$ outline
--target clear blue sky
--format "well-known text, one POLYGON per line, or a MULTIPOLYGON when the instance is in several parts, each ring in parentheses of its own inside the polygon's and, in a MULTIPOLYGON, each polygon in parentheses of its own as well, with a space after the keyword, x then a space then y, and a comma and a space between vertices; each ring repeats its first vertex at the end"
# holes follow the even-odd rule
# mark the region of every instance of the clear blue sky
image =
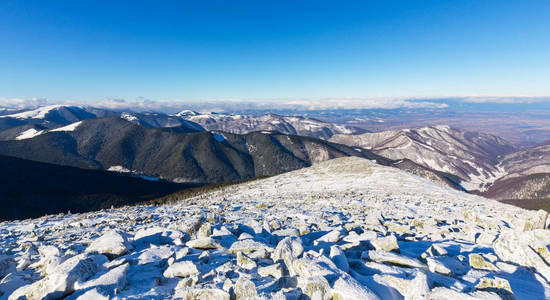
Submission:
POLYGON ((164 99, 338 97, 495 94, 502 95, 535 94, 550 95, 550 1, 441 1, 173 1, 5 1, 0 1, 0 97, 45 97, 50 99, 94 101, 105 97, 132 99, 138 97, 160 100, 164 99))

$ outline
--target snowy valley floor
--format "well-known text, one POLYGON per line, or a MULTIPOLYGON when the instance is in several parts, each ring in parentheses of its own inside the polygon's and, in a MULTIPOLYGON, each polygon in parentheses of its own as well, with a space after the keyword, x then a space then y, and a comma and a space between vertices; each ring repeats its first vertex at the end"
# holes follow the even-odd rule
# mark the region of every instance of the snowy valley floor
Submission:
POLYGON ((545 299, 550 298, 550 235, 545 211, 529 211, 446 188, 393 168, 380 166, 363 159, 350 157, 328 161, 312 167, 269 178, 222 188, 172 205, 128 207, 83 214, 46 216, 38 219, 0 223, 0 299, 190 299, 545 299))

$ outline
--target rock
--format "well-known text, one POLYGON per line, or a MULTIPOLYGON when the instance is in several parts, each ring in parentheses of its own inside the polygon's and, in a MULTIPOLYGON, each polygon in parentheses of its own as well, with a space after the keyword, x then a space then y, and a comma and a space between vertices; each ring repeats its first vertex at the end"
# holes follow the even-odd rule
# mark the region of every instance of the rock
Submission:
POLYGON ((547 212, 543 210, 539 210, 535 212, 531 212, 530 216, 527 216, 523 218, 519 218, 514 221, 512 225, 518 231, 528 231, 538 229, 545 229, 548 216, 547 212))
POLYGON ((16 271, 17 264, 13 257, 8 255, 0 255, 0 279, 12 272, 16 271))
POLYGON ((283 276, 283 271, 284 273, 283 266, 279 263, 275 263, 264 267, 259 267, 257 271, 260 276, 264 277, 271 276, 277 279, 283 276))
POLYGON ((518 233, 517 231, 508 230, 501 233, 498 239, 493 244, 494 251, 501 260, 515 263, 523 266, 535 268, 546 280, 550 280, 550 267, 538 253, 529 246, 529 240, 531 240, 533 232, 518 233))
POLYGON ((303 289, 305 294, 312 300, 328 300, 332 299, 332 294, 331 289, 328 282, 324 277, 320 276, 315 276, 317 277, 309 277, 303 289))
POLYGON ((64 300, 108 300, 113 298, 109 296, 108 292, 105 291, 103 287, 97 287, 91 289, 80 292, 75 293, 73 294, 68 297, 64 298, 64 300))
POLYGON ((210 223, 205 223, 201 225, 197 232, 197 238, 206 238, 211 236, 212 234, 212 227, 210 223))
POLYGON ((252 283, 249 279, 242 277, 240 277, 235 284, 234 288, 235 298, 237 300, 253 299, 257 297, 257 292, 256 287, 253 282, 252 283))
POLYGON ((273 249, 260 242, 259 242, 249 239, 246 240, 240 240, 232 244, 228 252, 234 254, 238 252, 249 253, 251 252, 256 251, 263 249, 273 249))
POLYGON ((27 300, 40 299, 51 299, 60 298, 72 293, 75 289, 75 283, 78 281, 85 281, 93 275, 102 269, 102 265, 108 261, 106 257, 102 255, 79 255, 70 258, 58 266, 49 274, 44 278, 34 283, 29 286, 25 286, 17 290, 11 295, 9 299, 17 299, 21 296, 27 297, 27 300))
POLYGON ((319 245, 319 243, 334 243, 338 242, 341 238, 341 234, 340 231, 336 230, 333 230, 328 233, 322 236, 314 241, 314 245, 319 245))
POLYGON ((333 294, 333 300, 353 300, 357 299, 372 300, 378 300, 379 298, 376 294, 367 287, 362 285, 350 276, 342 276, 335 281, 332 288, 333 294))
POLYGON ((425 266, 421 262, 415 259, 400 255, 394 253, 381 250, 377 250, 373 251, 367 251, 363 253, 362 258, 369 259, 376 262, 387 263, 400 266, 411 267, 423 268, 425 266))
POLYGON ((340 269, 345 272, 349 272, 349 264, 347 258, 342 250, 337 246, 335 245, 331 247, 329 256, 336 266, 340 269))
POLYGON ((503 300, 498 294, 489 292, 481 291, 477 291, 473 293, 462 293, 452 289, 444 287, 437 287, 431 290, 427 299, 430 300, 477 300, 481 299, 488 300, 503 300))
POLYGON ((189 254, 189 248, 187 247, 185 247, 181 249, 176 251, 175 256, 175 260, 180 260, 189 254))
POLYGON ((190 287, 194 286, 198 283, 199 279, 198 276, 191 276, 189 277, 185 277, 180 280, 176 286, 176 289, 178 289, 190 287))
POLYGON ((300 232, 298 229, 294 228, 289 228, 285 229, 280 229, 272 232, 273 235, 281 237, 292 237, 292 236, 296 237, 300 236, 300 232))
POLYGON ((494 278, 482 277, 476 285, 476 289, 481 290, 489 290, 494 291, 503 290, 498 292, 508 294, 510 295, 513 294, 512 288, 507 280, 502 278, 497 278, 499 277, 494 278))
POLYGON ((446 256, 448 253, 445 249, 438 245, 437 244, 433 244, 423 253, 421 254, 421 258, 425 260, 427 257, 440 256, 446 256))
POLYGON ((104 255, 112 259, 128 252, 131 247, 125 234, 120 232, 114 231, 109 230, 100 237, 94 240, 86 250, 86 252, 96 252, 104 255))
POLYGON ((460 261, 454 257, 439 256, 437 257, 429 257, 426 259, 429 271, 431 272, 446 275, 463 275, 467 273, 468 269, 467 265, 460 261))
POLYGON ((135 261, 140 265, 153 264, 158 266, 162 264, 171 257, 175 256, 174 255, 174 251, 172 247, 167 245, 159 246, 151 245, 151 247, 146 249, 142 250, 134 261, 135 261))
POLYGON ((83 282, 80 281, 75 283, 75 290, 81 290, 90 288, 96 286, 102 286, 104 291, 110 294, 114 294, 114 290, 121 290, 125 287, 127 283, 126 278, 129 268, 129 264, 127 263, 120 266, 114 268, 106 272, 96 275, 88 280, 83 282), (109 291, 104 290, 108 287, 109 291))
POLYGON ((176 262, 171 265, 164 271, 163 276, 168 278, 179 277, 186 277, 191 276, 197 274, 201 273, 200 272, 195 264, 191 261, 183 261, 179 262, 176 262))
POLYGON ((13 272, 15 273, 10 273, 4 277, 0 281, 0 295, 8 295, 20 287, 24 286, 32 282, 25 273, 17 272, 13 272))
POLYGON ((256 262, 251 259, 245 255, 241 252, 238 252, 237 255, 237 265, 245 269, 250 270, 256 267, 257 266, 256 262))
POLYGON ((392 275, 381 275, 382 280, 386 282, 390 286, 396 289, 402 295, 405 300, 421 300, 426 299, 430 291, 426 274, 422 272, 416 272, 414 278, 410 279, 411 278, 406 279, 392 275))
POLYGON ((175 298, 179 298, 187 300, 230 300, 230 294, 222 289, 212 288, 183 288, 177 289, 174 295, 175 298))
POLYGON ((393 235, 390 235, 385 237, 376 239, 371 241, 372 245, 374 246, 376 250, 391 251, 395 250, 399 251, 399 247, 397 242, 397 238, 393 235))
POLYGON ((369 225, 375 226, 382 225, 382 223, 384 219, 380 213, 381 212, 375 211, 368 213, 364 221, 364 224, 369 225))
POLYGON ((492 244, 495 240, 498 237, 494 234, 483 231, 479 236, 476 240, 476 243, 481 244, 492 244))
POLYGON ((137 231, 134 237, 134 244, 138 247, 148 247, 150 244, 157 245, 173 244, 175 240, 179 240, 184 241, 189 240, 189 235, 180 231, 176 230, 171 230, 161 227, 152 227, 137 231))
POLYGON ((210 237, 206 237, 208 238, 200 238, 188 241, 185 245, 192 248, 207 250, 205 249, 213 249, 220 248, 221 246, 217 241, 210 237))
POLYGON ((497 271, 500 270, 491 263, 485 260, 480 254, 472 253, 468 255, 469 259, 469 263, 472 268, 476 269, 492 271, 497 271))
POLYGON ((254 239, 253 238, 255 237, 250 234, 246 232, 244 232, 239 235, 238 240, 254 239))
POLYGON ((339 270, 329 259, 324 256, 321 256, 317 258, 310 258, 304 257, 294 260, 291 267, 289 270, 290 275, 293 276, 297 275, 306 278, 320 276, 330 276, 338 274, 339 270))
POLYGON ((57 266, 63 262, 66 258, 63 252, 58 248, 49 244, 48 246, 43 246, 39 247, 38 251, 40 255, 40 261, 34 263, 29 266, 30 268, 37 269, 41 270, 41 275, 45 276, 53 271, 57 266))
POLYGON ((293 267, 293 262, 303 253, 304 249, 302 245, 302 242, 300 238, 291 237, 287 237, 279 242, 272 256, 273 261, 278 261, 282 259, 292 276, 294 272, 293 267))

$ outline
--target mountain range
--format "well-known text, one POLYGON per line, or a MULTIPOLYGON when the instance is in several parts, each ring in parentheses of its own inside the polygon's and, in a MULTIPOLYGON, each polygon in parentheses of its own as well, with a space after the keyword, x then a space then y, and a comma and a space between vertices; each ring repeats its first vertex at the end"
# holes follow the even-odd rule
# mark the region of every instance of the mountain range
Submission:
POLYGON ((438 183, 505 201, 535 201, 539 203, 550 195, 550 170, 549 155, 550 143, 521 148, 494 135, 464 130, 444 125, 376 132, 357 127, 326 122, 304 116, 286 116, 274 114, 249 115, 202 113, 186 110, 173 114, 153 112, 120 112, 86 106, 51 105, 31 110, 3 111, 0 119, 0 154, 23 159, 79 168, 118 171, 180 183, 226 183, 274 175, 310 166, 319 162, 343 156, 355 156, 375 160, 381 164, 396 167, 438 183))

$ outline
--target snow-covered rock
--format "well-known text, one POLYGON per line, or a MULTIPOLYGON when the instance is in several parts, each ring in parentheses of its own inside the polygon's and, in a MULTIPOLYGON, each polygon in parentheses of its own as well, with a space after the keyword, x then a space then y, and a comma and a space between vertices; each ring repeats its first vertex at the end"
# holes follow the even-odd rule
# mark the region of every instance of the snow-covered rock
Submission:
POLYGON ((220 188, 165 206, 132 206, 82 214, 62 214, 33 219, 0 223, 0 276, 0 300, 13 299, 23 296, 33 299, 65 297, 69 299, 232 299, 236 298, 269 299, 483 299, 550 299, 550 231, 540 227, 545 215, 450 189, 400 171, 357 158, 344 158, 321 163, 309 168, 273 177, 220 188))
POLYGON ((131 247, 130 243, 129 243, 125 233, 118 232, 114 231, 108 231, 100 237, 93 241, 90 245, 86 250, 86 252, 96 252, 104 255, 108 257, 116 257, 126 253, 131 247))

